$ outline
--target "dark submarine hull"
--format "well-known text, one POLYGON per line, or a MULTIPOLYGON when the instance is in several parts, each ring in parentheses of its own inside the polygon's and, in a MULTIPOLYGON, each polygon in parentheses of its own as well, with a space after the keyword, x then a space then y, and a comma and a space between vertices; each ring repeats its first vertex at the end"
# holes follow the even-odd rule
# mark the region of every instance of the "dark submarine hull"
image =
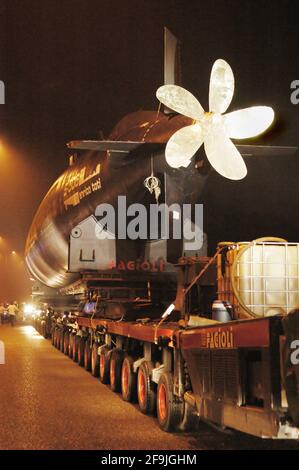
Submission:
MULTIPOLYGON (((152 161, 155 175, 164 182, 161 186, 161 201, 168 204, 177 203, 198 203, 208 172, 203 170, 203 165, 200 170, 190 164, 190 168, 177 170, 169 167, 166 163, 164 153, 164 145, 172 134, 180 128, 193 122, 188 118, 149 111, 141 111, 130 114, 122 119, 109 136, 109 140, 145 142, 140 151, 136 150, 127 155, 98 151, 86 151, 77 158, 54 183, 42 201, 32 223, 25 246, 25 258, 27 266, 32 276, 46 285, 56 288, 65 287, 79 278, 79 273, 68 273, 68 254, 70 233, 75 226, 94 213, 99 203, 109 203, 116 207, 118 195, 127 196, 127 205, 134 203, 155 203, 154 197, 144 186, 143 182, 151 173, 152 161)), ((172 248, 172 258, 181 255, 181 248, 172 248)), ((121 250, 126 252, 126 246, 122 243, 121 250)), ((138 256, 142 255, 140 251, 140 240, 138 256)))

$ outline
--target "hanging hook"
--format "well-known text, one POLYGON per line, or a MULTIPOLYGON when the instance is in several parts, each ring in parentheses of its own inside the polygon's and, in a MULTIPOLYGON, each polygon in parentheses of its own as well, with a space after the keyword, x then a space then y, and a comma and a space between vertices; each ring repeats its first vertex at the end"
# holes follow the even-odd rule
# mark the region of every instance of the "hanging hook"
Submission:
POLYGON ((152 195, 154 193, 157 204, 159 203, 159 197, 161 193, 160 184, 161 184, 160 180, 156 177, 154 176, 153 167, 153 155, 151 155, 151 175, 144 180, 144 185, 152 195))

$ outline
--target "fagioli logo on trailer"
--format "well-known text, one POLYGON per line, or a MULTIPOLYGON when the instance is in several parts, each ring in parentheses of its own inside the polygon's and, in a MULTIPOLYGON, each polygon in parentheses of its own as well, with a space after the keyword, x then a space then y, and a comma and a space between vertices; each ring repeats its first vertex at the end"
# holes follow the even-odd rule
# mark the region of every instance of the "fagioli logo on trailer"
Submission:
POLYGON ((5 104, 5 86, 3 81, 1 79, 0 81, 0 104, 5 104))
POLYGON ((201 335, 201 347, 209 349, 230 349, 234 348, 234 335, 233 330, 230 326, 230 328, 219 328, 216 330, 208 331, 204 331, 201 335))
POLYGON ((3 364, 5 364, 5 346, 3 341, 0 341, 0 365, 3 364))

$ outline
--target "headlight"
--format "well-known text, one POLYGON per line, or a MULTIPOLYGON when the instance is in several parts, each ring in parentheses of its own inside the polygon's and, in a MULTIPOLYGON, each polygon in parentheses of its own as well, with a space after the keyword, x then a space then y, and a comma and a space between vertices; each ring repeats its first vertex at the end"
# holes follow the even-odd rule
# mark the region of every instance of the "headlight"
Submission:
POLYGON ((33 305, 29 304, 25 304, 24 309, 24 313, 27 317, 28 314, 28 316, 33 314, 34 312, 35 314, 35 309, 33 305))

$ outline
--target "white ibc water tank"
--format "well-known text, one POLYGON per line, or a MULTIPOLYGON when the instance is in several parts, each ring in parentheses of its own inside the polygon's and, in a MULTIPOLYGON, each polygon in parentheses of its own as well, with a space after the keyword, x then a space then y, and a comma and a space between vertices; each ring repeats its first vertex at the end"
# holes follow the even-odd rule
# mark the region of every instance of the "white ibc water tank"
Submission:
POLYGON ((252 242, 234 243, 227 244, 227 252, 218 256, 218 299, 223 301, 228 300, 233 306, 236 318, 261 317, 277 315, 285 315, 299 305, 299 243, 289 243, 284 240, 271 237, 266 237, 252 242))

